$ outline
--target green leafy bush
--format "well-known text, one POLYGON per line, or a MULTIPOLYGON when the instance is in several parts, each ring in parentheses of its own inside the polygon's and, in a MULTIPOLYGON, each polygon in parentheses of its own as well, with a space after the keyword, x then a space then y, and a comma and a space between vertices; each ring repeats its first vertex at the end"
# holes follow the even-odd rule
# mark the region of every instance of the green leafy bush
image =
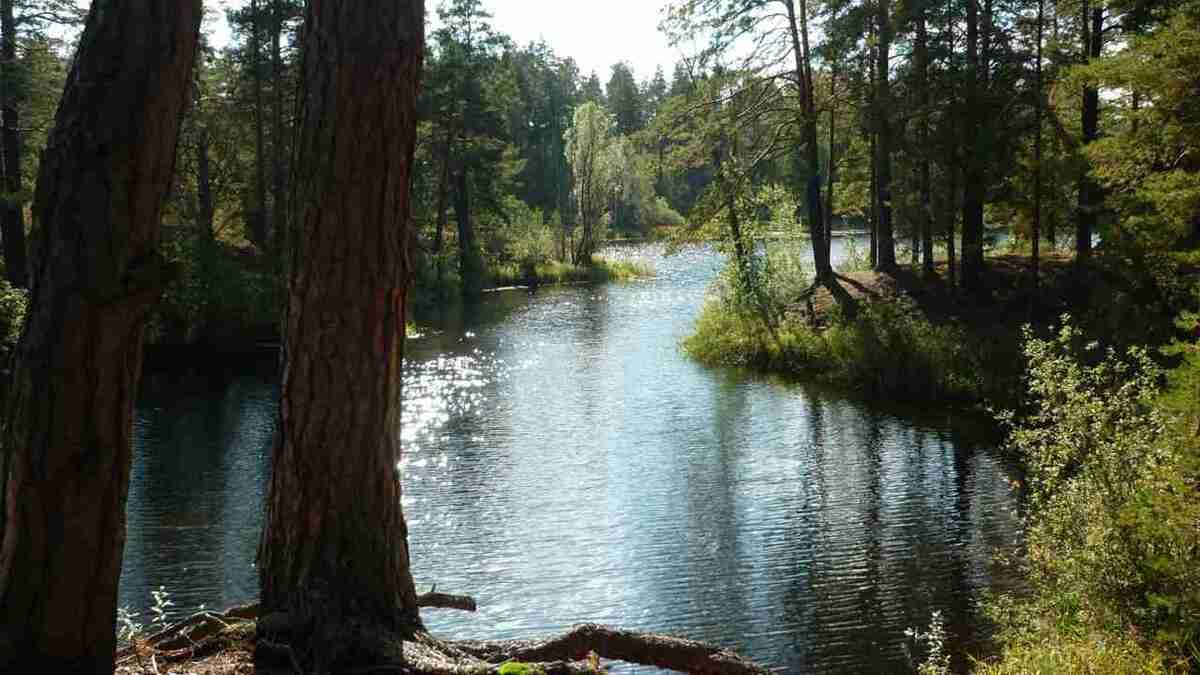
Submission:
POLYGON ((13 286, 6 280, 0 279, 0 351, 5 358, 14 351, 18 342, 26 313, 28 304, 28 291, 13 286))
MULTIPOLYGON (((1198 472, 1194 442, 1181 443, 1171 434, 1171 420, 1161 403, 1161 372, 1143 348, 1101 351, 1064 317, 1062 329, 1051 339, 1039 340, 1026 331, 1024 352, 1028 361, 1027 400, 1023 413, 1002 416, 1010 429, 1009 443, 1025 462, 1029 495, 1026 566, 1032 590, 1026 599, 998 603, 995 613, 1004 632, 1005 658, 1017 665, 1068 663, 1082 656, 1092 641, 1108 652, 1118 672, 1157 672, 1178 661, 1197 656, 1200 624, 1200 503, 1196 490, 1198 472)), ((992 672, 1018 672, 1009 664, 992 672)))

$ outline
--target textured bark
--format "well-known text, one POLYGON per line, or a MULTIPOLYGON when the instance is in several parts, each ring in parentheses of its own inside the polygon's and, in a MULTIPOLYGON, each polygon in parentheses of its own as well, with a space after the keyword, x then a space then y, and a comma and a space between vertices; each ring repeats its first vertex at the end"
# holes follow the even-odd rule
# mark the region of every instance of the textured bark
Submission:
POLYGON ((585 623, 562 635, 541 641, 483 642, 460 642, 455 645, 463 651, 493 663, 510 660, 528 663, 576 662, 584 660, 589 652, 594 652, 603 658, 659 667, 679 672, 719 675, 764 675, 770 671, 763 667, 740 657, 732 651, 700 642, 667 636, 631 632, 585 623))
POLYGON ((28 284, 28 262, 22 203, 16 196, 23 190, 22 159, 19 116, 15 84, 17 80, 16 45, 16 29, 13 0, 0 0, 0 99, 0 107, 3 117, 2 141, 3 191, 8 194, 0 211, 0 236, 2 236, 7 279, 13 286, 24 287, 28 284))
POLYGON ((410 570, 406 525, 401 505, 399 425, 406 301, 410 279, 410 183, 416 136, 416 99, 424 51, 424 3, 420 0, 309 0, 302 43, 302 98, 295 213, 295 258, 291 269, 278 437, 259 559, 263 613, 288 617, 288 641, 300 647, 313 667, 329 667, 349 645, 336 634, 344 626, 364 624, 402 633, 419 629, 418 601, 410 570))
POLYGON ((170 272, 158 253, 161 208, 171 179, 181 118, 189 92, 201 13, 201 1, 96 0, 92 6, 41 165, 33 212, 39 227, 29 316, 18 349, 0 459, 3 512, 0 539, 0 672, 108 673, 113 669, 117 592, 125 530, 124 519, 130 466, 132 414, 141 362, 143 328, 148 311, 160 295, 170 272))
POLYGON ((891 29, 888 7, 889 0, 875 0, 876 13, 877 57, 876 61, 875 96, 876 113, 875 118, 877 140, 875 157, 878 212, 877 237, 877 269, 892 269, 896 264, 891 199, 892 167, 891 154, 891 130, 888 115, 890 111, 890 76, 889 72, 891 29))
POLYGON ((800 12, 798 16, 793 0, 786 0, 785 4, 788 13, 790 34, 794 58, 794 70, 802 98, 802 103, 798 121, 801 132, 802 144, 797 147, 793 155, 793 168, 797 175, 807 174, 805 200, 810 240, 813 250, 816 276, 819 283, 833 280, 833 272, 825 242, 824 210, 822 206, 819 151, 816 113, 807 34, 807 5, 805 0, 800 0, 800 12))

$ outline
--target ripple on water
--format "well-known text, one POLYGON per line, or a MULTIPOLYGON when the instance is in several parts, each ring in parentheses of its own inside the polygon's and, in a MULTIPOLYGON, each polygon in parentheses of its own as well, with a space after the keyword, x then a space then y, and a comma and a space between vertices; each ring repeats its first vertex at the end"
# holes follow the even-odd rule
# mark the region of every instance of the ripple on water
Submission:
MULTIPOLYGON (((535 294, 502 294, 467 317, 432 318, 433 332, 410 346, 405 366, 401 461, 413 563, 418 584, 476 595, 481 610, 475 615, 428 612, 427 621, 437 632, 463 637, 513 637, 552 633, 584 620, 675 633, 731 644, 774 666, 791 672, 889 670, 904 667, 903 630, 927 623, 931 610, 942 609, 958 645, 979 640, 975 603, 986 590, 1004 582, 991 562, 993 551, 1010 547, 1020 532, 1004 466, 968 427, 943 419, 916 419, 809 389, 783 386, 731 372, 707 370, 687 360, 678 349, 721 262, 710 250, 694 249, 660 260, 656 248, 626 249, 625 256, 650 258, 658 273, 654 280, 602 287, 545 289, 535 294)), ((242 600, 253 596, 253 554, 274 414, 270 380, 180 403, 161 397, 139 411, 136 480, 130 502, 130 545, 122 591, 123 603, 138 604, 136 589, 184 586, 188 602, 242 600), (162 534, 164 526, 190 523, 200 529, 162 534), (187 490, 170 489, 186 473, 187 490)))

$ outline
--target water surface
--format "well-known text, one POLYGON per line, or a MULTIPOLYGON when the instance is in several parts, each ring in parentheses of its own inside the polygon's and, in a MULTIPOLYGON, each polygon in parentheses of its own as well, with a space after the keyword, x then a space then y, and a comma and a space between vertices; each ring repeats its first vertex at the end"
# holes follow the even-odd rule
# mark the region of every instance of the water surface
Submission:
MULTIPOLYGON (((979 641, 977 603, 987 590, 1003 584, 992 555, 1013 545, 1019 531, 1008 475, 987 434, 960 413, 919 411, 860 401, 735 371, 705 369, 679 351, 722 260, 702 247, 662 259, 654 246, 622 248, 623 254, 651 259, 658 278, 633 283, 492 294, 480 306, 424 317, 428 334, 410 343, 404 386, 403 468, 414 572, 420 588, 473 594, 481 605, 477 615, 426 611, 427 624, 441 635, 478 638, 524 637, 555 632, 584 621, 677 633, 739 647, 748 655, 788 672, 852 672, 906 669, 904 628, 926 625, 933 609, 945 613, 956 645, 969 646, 979 641)), ((139 410, 122 604, 145 608, 151 589, 164 584, 181 610, 251 601, 255 594, 254 562, 276 407, 274 364, 229 374, 150 376, 139 410)))

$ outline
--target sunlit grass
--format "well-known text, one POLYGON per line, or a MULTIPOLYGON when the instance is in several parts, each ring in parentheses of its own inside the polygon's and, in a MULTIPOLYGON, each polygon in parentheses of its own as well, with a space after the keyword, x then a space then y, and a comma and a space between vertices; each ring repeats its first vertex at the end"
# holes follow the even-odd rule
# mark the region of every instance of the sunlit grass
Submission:
POLYGON ((530 266, 524 266, 513 263, 495 266, 490 271, 492 286, 499 288, 514 286, 555 285, 578 283, 600 283, 614 281, 627 281, 655 276, 653 269, 641 262, 629 260, 614 260, 599 256, 595 256, 591 265, 577 265, 556 261, 549 261, 530 266))

